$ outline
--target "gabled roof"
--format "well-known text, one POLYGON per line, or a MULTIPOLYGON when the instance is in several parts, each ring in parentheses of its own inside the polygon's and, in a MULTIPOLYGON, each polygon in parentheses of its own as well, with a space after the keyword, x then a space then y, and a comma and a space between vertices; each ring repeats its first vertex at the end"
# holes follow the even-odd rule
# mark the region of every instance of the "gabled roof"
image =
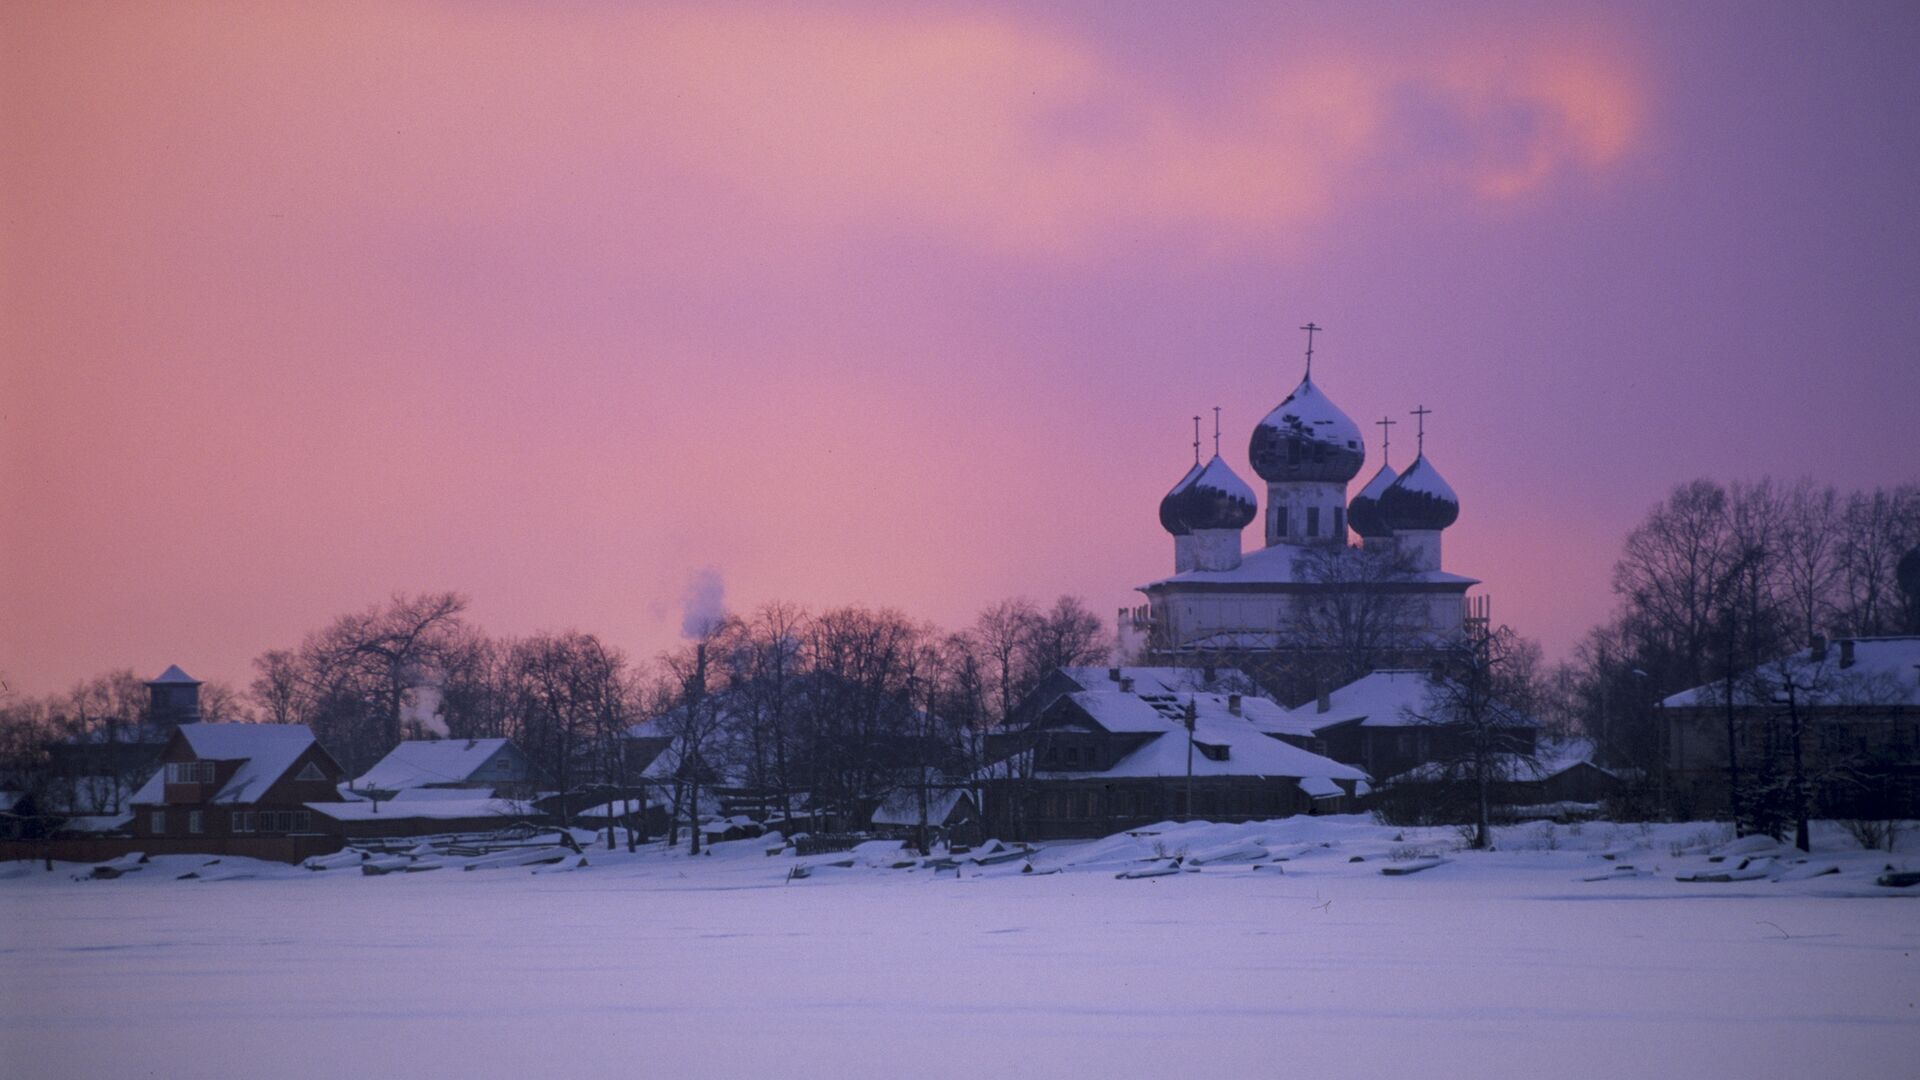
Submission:
POLYGON ((1335 725, 1357 721, 1368 727, 1408 726, 1418 722, 1411 714, 1424 712, 1427 707, 1431 676, 1427 671, 1410 669, 1386 669, 1372 672, 1329 693, 1327 711, 1320 711, 1317 702, 1311 701, 1290 711, 1293 716, 1318 730, 1335 725))
MULTIPOLYGON (((921 820, 918 788, 901 788, 891 793, 875 810, 870 820, 875 825, 917 826, 921 820)), ((927 821, 934 826, 943 825, 963 800, 972 801, 966 790, 955 788, 929 790, 927 794, 927 821)))
MULTIPOLYGON (((198 723, 179 726, 178 732, 198 760, 222 762, 241 761, 241 765, 210 801, 220 803, 242 803, 256 800, 285 774, 300 756, 316 742, 306 725, 226 723, 198 723)), ((161 768, 129 800, 136 804, 151 804, 163 801, 165 768, 161 768)))
MULTIPOLYGON (((1829 642, 1823 659, 1815 660, 1809 647, 1735 678, 1735 705, 1786 704, 1783 681, 1791 677, 1800 703, 1810 705, 1897 705, 1920 706, 1920 635, 1852 638, 1854 663, 1842 669, 1842 641, 1829 642)), ((1713 682, 1675 694, 1660 702, 1664 708, 1683 708, 1724 705, 1725 682, 1713 682)))
MULTIPOLYGON (((1188 750, 1183 715, 1186 697, 1168 698, 1164 704, 1133 694, 1110 691, 1087 691, 1069 695, 1069 699, 1106 731, 1155 736, 1117 761, 1111 768, 1095 773, 1041 771, 1035 775, 1052 779, 1126 778, 1184 776, 1188 766, 1188 750)), ((1236 716, 1227 710, 1224 697, 1204 712, 1199 709, 1199 694, 1196 698, 1195 743, 1228 748, 1227 760, 1221 761, 1196 752, 1191 756, 1194 776, 1278 776, 1360 780, 1366 773, 1270 737, 1244 714, 1236 716)))
POLYGON ((395 790, 439 783, 458 783, 470 780, 473 774, 511 742, 507 738, 481 739, 407 740, 399 744, 355 782, 356 787, 384 790, 395 790))

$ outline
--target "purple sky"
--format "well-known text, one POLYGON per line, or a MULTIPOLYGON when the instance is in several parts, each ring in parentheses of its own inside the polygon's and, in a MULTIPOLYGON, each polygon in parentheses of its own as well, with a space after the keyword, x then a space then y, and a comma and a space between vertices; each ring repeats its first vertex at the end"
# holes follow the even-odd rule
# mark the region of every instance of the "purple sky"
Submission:
MULTIPOLYGON (((1920 11, 1912 5, 1198 5, 911 6, 648 8, 587 4, 297 7, 7 5, 0 23, 0 674, 35 693, 115 665, 245 682, 250 657, 397 590, 461 588, 496 633, 579 626, 644 656, 675 641, 688 584, 712 567, 732 604, 875 602, 956 627, 1001 595, 1076 593, 1111 612, 1172 563, 1154 507, 1187 465, 1189 416, 1224 405, 1227 456, 1244 478, 1249 429, 1299 378, 1302 322, 1320 323, 1317 381, 1360 423, 1427 404, 1431 457, 1463 498, 1447 563, 1486 581, 1496 615, 1562 653, 1610 609, 1609 568, 1623 533, 1677 481, 1775 474, 1859 487, 1914 479, 1920 372, 1920 11)), ((1411 425, 1396 428, 1395 462, 1411 458, 1411 425)))

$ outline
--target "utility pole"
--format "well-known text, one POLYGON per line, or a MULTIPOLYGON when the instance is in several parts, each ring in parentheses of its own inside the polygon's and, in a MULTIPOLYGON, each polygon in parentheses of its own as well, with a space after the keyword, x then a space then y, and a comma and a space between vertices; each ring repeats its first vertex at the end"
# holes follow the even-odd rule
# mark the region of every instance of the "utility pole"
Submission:
POLYGON ((1183 822, 1191 820, 1194 811, 1193 768, 1194 739, 1197 717, 1197 710, 1191 694, 1184 710, 1184 724, 1187 734, 1186 779, 1184 812, 1181 818, 1183 822))

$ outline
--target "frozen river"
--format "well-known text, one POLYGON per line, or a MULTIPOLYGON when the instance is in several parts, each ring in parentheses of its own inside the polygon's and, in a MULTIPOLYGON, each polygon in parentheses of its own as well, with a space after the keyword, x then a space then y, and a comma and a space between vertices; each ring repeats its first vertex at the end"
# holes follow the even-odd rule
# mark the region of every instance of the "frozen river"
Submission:
POLYGON ((1674 852, 1680 831, 1565 837, 1546 848, 1465 854, 1411 877, 1376 873, 1420 836, 1322 818, 1146 840, 1171 853, 1252 836, 1288 861, 1130 881, 1113 876, 1147 852, 1113 844, 1051 847, 1022 875, 1019 863, 968 872, 830 868, 789 883, 791 860, 746 841, 696 861, 677 853, 591 854, 589 867, 562 875, 506 870, 379 876, 226 862, 257 877, 218 881, 173 880, 203 859, 168 857, 118 881, 79 881, 10 863, 0 884, 0 1073, 10 1077, 1077 1076, 1907 1076, 1920 1058, 1920 905, 1869 880, 1887 856, 1836 852, 1842 874, 1804 880, 1684 885, 1674 874, 1705 865, 1705 851, 1674 852), (1624 861, 1654 876, 1587 882, 1624 861))

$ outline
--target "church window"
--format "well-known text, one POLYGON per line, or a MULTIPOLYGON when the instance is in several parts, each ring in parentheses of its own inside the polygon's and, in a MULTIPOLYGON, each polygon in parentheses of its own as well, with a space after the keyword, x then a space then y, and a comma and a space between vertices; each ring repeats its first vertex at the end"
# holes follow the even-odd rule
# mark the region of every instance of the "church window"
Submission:
POLYGON ((1326 455, 1326 446, 1324 443, 1314 442, 1313 460, 1315 464, 1324 463, 1326 455))
POLYGON ((1291 465, 1296 465, 1300 463, 1302 459, 1302 451, 1300 442, 1296 440, 1289 440, 1288 447, 1288 463, 1291 465))
POLYGON ((1340 537, 1344 535, 1345 527, 1344 508, 1340 507, 1333 508, 1333 536, 1340 537))
POLYGON ((1319 533, 1319 507, 1308 507, 1307 511, 1306 532, 1309 537, 1317 537, 1319 533))
POLYGON ((1288 508, 1283 506, 1275 509, 1275 535, 1279 537, 1286 537, 1289 533, 1288 508))

